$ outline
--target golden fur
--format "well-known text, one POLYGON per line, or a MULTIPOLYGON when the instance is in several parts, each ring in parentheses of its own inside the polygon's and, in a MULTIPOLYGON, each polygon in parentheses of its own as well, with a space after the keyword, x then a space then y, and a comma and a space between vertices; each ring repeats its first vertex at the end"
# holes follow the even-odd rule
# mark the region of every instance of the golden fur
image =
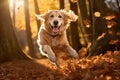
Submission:
POLYGON ((66 30, 68 27, 68 23, 72 21, 76 21, 77 19, 77 15, 75 15, 73 11, 69 10, 71 11, 67 12, 64 10, 52 10, 50 11, 49 11, 46 13, 42 15, 37 15, 38 19, 42 20, 43 22, 41 26, 38 34, 38 38, 37 42, 39 46, 39 51, 40 49, 41 54, 47 56, 50 60, 51 61, 55 63, 56 63, 56 53, 54 51, 54 47, 64 49, 69 53, 71 53, 69 54, 75 58, 78 58, 78 55, 76 51, 70 46, 68 41, 67 39, 66 30))

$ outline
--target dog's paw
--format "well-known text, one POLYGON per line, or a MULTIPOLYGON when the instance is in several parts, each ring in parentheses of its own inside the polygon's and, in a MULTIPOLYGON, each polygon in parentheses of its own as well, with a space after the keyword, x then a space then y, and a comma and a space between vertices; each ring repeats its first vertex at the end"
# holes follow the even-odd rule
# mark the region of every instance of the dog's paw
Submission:
POLYGON ((54 63, 56 62, 56 57, 53 55, 48 55, 49 60, 54 63))
POLYGON ((71 46, 67 45, 66 47, 67 47, 68 54, 69 52, 71 56, 77 59, 79 58, 79 56, 77 52, 76 53, 76 49, 75 51, 71 46))
POLYGON ((57 60, 55 61, 50 60, 51 63, 54 64, 59 68, 61 68, 61 67, 58 61, 57 60))
POLYGON ((56 59, 54 58, 49 58, 49 60, 53 63, 57 62, 56 61, 56 59))
POLYGON ((71 53, 74 58, 79 59, 79 55, 78 54, 74 49, 71 53))
POLYGON ((61 67, 58 61, 56 61, 55 64, 58 68, 62 68, 61 67))

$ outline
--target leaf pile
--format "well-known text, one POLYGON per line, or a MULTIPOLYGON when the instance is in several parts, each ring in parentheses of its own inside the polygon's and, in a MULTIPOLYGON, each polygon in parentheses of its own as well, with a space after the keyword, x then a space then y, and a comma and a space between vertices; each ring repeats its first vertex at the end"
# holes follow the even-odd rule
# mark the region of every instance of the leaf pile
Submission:
POLYGON ((0 66, 0 80, 120 80, 120 51, 116 51, 112 52, 113 51, 107 51, 104 55, 100 55, 94 56, 87 58, 83 58, 78 60, 76 59, 71 59, 69 58, 64 60, 61 65, 62 67, 63 68, 58 68, 54 65, 50 63, 47 59, 34 61, 26 61, 18 60, 9 62, 1 63, 0 66))

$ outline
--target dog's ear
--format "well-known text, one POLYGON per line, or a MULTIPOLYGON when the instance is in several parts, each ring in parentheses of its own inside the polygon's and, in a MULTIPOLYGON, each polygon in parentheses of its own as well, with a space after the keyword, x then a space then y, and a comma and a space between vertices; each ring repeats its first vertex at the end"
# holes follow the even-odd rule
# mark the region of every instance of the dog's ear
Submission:
POLYGON ((78 18, 77 14, 76 16, 75 13, 71 10, 68 11, 68 12, 64 10, 61 10, 61 11, 65 16, 68 20, 68 21, 72 21, 75 22, 78 18))
POLYGON ((37 19, 40 20, 44 21, 48 19, 48 17, 49 13, 53 10, 48 10, 48 12, 44 14, 38 15, 36 15, 37 19))
POLYGON ((40 20, 44 21, 45 19, 45 14, 41 14, 43 15, 36 15, 37 19, 40 20))
POLYGON ((68 17, 70 20, 75 22, 78 18, 77 14, 76 16, 75 13, 71 10, 69 10, 68 15, 70 17, 68 17))

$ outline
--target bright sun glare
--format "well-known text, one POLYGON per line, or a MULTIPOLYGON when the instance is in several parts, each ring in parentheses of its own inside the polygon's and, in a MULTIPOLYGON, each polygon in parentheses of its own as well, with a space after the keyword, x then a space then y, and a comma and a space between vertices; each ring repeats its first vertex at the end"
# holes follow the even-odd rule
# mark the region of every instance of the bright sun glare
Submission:
POLYGON ((9 7, 11 16, 12 18, 14 13, 13 13, 15 10, 15 14, 22 5, 23 7, 23 0, 9 0, 9 7))
POLYGON ((17 9, 21 6, 23 6, 23 0, 9 0, 9 4, 10 8, 14 8, 13 7, 15 4, 15 9, 17 9))

